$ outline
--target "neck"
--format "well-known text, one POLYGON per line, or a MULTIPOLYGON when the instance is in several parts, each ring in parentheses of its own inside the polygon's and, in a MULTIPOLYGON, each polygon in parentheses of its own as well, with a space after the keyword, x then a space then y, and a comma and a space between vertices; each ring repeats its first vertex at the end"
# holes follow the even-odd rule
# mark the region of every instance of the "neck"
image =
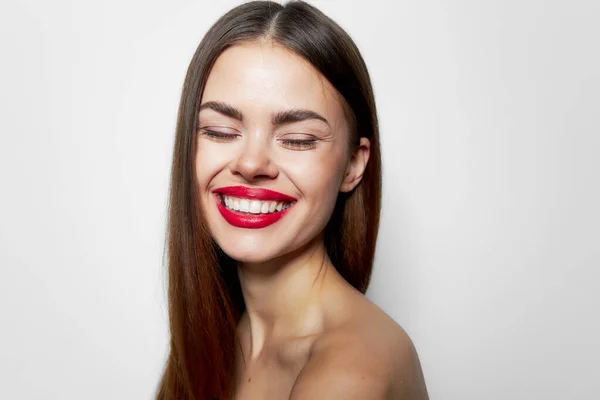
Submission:
POLYGON ((259 264, 239 263, 238 270, 242 291, 247 309, 239 323, 244 325, 248 337, 244 339, 250 347, 249 352, 254 360, 259 357, 267 343, 297 337, 308 336, 319 332, 322 328, 326 302, 324 298, 324 289, 337 278, 342 279, 328 257, 322 237, 300 249, 274 260, 259 264))

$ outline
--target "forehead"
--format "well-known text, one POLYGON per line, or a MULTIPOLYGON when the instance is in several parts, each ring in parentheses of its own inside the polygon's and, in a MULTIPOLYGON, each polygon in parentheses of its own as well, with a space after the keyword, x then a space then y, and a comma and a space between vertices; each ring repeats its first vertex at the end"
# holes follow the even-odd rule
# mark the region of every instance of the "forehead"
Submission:
POLYGON ((223 101, 241 109, 245 113, 263 113, 276 112, 291 108, 309 109, 324 115, 330 121, 345 125, 345 119, 341 97, 332 85, 306 60, 280 45, 265 40, 235 45, 224 51, 217 59, 209 75, 202 97, 202 103, 209 101, 223 101))

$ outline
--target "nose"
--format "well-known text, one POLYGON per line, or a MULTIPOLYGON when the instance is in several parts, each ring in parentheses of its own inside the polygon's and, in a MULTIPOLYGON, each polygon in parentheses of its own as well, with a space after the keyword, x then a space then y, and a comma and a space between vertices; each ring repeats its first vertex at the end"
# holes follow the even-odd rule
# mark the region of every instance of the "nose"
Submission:
POLYGON ((250 182, 262 179, 273 179, 277 177, 279 171, 276 165, 271 158, 270 153, 270 148, 267 138, 258 137, 261 135, 254 135, 245 138, 244 142, 241 148, 238 156, 231 165, 231 172, 235 175, 241 175, 246 181, 250 182))

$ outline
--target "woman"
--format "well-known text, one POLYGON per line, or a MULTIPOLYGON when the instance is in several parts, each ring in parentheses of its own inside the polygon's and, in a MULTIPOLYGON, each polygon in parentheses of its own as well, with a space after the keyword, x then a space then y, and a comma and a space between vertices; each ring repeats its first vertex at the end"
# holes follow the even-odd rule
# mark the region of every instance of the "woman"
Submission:
POLYGON ((297 1, 283 5, 262 1, 243 4, 220 18, 201 41, 187 73, 179 111, 173 162, 168 232, 170 352, 157 397, 161 399, 423 399, 428 398, 416 351, 404 331, 388 316, 364 296, 370 278, 379 219, 381 180, 380 155, 376 111, 368 72, 356 45, 339 26, 311 5, 297 1))

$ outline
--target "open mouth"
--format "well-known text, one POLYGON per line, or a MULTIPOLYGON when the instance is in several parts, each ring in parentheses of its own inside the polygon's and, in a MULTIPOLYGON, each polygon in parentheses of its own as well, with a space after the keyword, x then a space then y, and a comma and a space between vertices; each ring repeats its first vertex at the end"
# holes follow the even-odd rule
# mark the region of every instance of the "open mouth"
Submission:
POLYGON ((260 214, 272 214, 280 212, 287 209, 293 205, 293 202, 267 200, 267 201, 243 198, 220 194, 217 194, 217 198, 223 206, 229 210, 242 214, 251 214, 255 215, 260 214))
POLYGON ((264 228, 275 223, 288 213, 296 202, 295 198, 278 192, 262 188, 252 188, 241 186, 231 186, 215 189, 213 193, 218 209, 225 221, 234 226, 243 228, 252 229, 264 228))

